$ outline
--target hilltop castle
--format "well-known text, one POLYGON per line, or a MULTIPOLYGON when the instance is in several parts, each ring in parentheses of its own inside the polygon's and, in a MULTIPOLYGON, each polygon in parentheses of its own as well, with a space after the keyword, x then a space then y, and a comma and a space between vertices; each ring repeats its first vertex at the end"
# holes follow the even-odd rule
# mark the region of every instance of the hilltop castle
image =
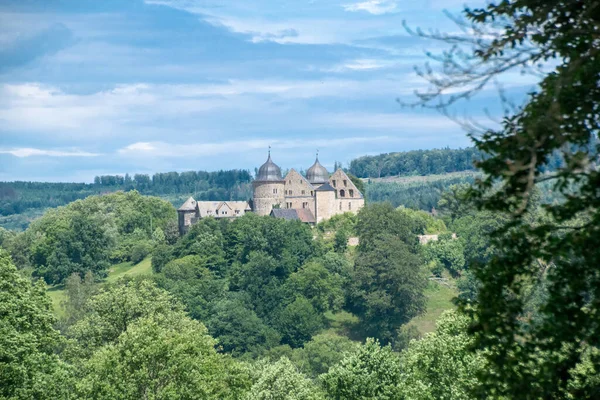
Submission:
POLYGON ((270 215, 274 217, 300 220, 304 222, 313 224, 330 218, 335 215, 347 212, 355 213, 364 206, 364 197, 344 171, 339 169, 330 175, 326 168, 319 163, 318 156, 313 165, 308 169, 305 177, 293 169, 283 178, 280 167, 273 162, 269 153, 267 161, 259 168, 258 173, 253 183, 253 192, 252 207, 246 201, 222 201, 218 202, 196 201, 191 197, 178 209, 179 223, 179 229, 182 234, 194 223, 201 218, 211 216, 217 218, 233 218, 241 216, 248 212, 253 212, 262 216, 270 215))

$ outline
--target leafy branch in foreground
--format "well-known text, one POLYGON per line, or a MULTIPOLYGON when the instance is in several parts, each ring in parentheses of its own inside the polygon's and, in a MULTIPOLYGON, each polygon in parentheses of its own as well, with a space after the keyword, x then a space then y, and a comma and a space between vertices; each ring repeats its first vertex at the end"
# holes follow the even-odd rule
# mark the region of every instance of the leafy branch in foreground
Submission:
MULTIPOLYGON (((412 33, 447 42, 451 48, 439 56, 431 56, 442 65, 438 71, 428 65, 416 71, 431 84, 431 90, 416 94, 419 100, 414 104, 437 109, 449 115, 452 107, 459 101, 471 98, 505 72, 517 70, 538 75, 541 81, 522 107, 507 107, 499 129, 487 129, 474 122, 463 124, 479 150, 490 156, 477 164, 485 174, 470 191, 470 197, 481 208, 509 216, 509 221, 493 235, 493 243, 499 251, 486 262, 472 268, 481 283, 478 301, 471 310, 464 307, 473 317, 473 329, 478 347, 489 349, 486 353, 492 367, 481 374, 481 392, 491 397, 526 398, 590 398, 599 396, 600 388, 593 376, 600 372, 600 273, 598 269, 600 262, 600 173, 596 165, 597 143, 600 121, 600 2, 575 0, 502 0, 477 9, 464 9, 464 20, 457 20, 463 32, 456 35, 416 32, 412 33), (538 205, 534 198, 537 183, 543 179, 552 182, 552 190, 565 196, 562 202, 543 205, 544 219, 534 213, 538 205), (534 323, 529 323, 525 305, 528 287, 543 284, 547 295, 539 306, 539 319, 534 323), (551 177, 542 177, 545 166, 557 151, 565 162, 551 177), (540 276, 538 260, 553 265, 540 276)), ((509 104, 503 94, 503 104, 509 104)))

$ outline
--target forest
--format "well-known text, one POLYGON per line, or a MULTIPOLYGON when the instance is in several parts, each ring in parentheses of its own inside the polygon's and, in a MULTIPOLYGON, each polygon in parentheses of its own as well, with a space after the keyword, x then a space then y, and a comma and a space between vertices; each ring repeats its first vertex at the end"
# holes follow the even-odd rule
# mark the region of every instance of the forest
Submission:
MULTIPOLYGON (((415 71, 431 85, 417 94, 417 105, 441 110, 476 95, 486 84, 511 69, 526 73, 546 62, 536 73, 541 80, 522 106, 508 107, 498 129, 464 123, 480 157, 472 182, 456 182, 439 188, 435 212, 425 212, 433 198, 411 208, 386 202, 369 202, 355 214, 338 215, 313 227, 298 222, 249 214, 231 219, 202 218, 184 236, 178 236, 175 209, 170 201, 135 190, 96 194, 48 210, 22 231, 0 229, 0 399, 245 399, 250 400, 389 399, 600 399, 600 170, 598 163, 600 120, 599 1, 518 0, 488 3, 484 8, 464 9, 460 34, 414 31, 408 33, 444 41, 449 47, 431 59, 441 64, 437 70, 429 64, 415 71), (439 293, 450 290, 453 300, 440 306, 439 293)), ((106 185, 119 185, 107 178, 106 185)))

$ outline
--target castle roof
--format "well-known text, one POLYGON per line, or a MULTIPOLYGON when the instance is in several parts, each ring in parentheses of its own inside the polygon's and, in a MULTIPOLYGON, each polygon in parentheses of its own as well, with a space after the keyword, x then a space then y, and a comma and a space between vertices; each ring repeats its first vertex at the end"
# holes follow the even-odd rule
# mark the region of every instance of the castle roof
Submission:
POLYGON ((329 174, 326 168, 320 164, 317 156, 315 162, 307 171, 306 176, 308 180, 311 184, 316 184, 323 183, 327 182, 329 178, 329 174))
POLYGON ((270 216, 278 218, 282 218, 286 220, 297 220, 299 219, 298 214, 296 209, 278 209, 276 208, 271 211, 270 216))
POLYGON ((316 221, 314 216, 311 210, 307 208, 302 208, 304 209, 296 209, 297 214, 299 219, 303 222, 308 223, 315 223, 316 221))
POLYGON ((192 198, 194 197, 189 197, 184 203, 178 210, 179 211, 195 211, 196 209, 196 201, 192 198))
POLYGON ((272 160, 269 151, 269 155, 267 161, 260 167, 257 175, 255 181, 283 181, 280 167, 275 164, 272 160))
POLYGON ((317 188, 316 191, 334 191, 335 193, 335 189, 327 182, 317 188))

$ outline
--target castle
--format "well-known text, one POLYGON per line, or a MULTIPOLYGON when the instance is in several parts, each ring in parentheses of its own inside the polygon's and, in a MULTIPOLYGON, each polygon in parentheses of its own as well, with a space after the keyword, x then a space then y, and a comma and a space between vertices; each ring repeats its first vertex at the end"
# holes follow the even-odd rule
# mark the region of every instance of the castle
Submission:
POLYGON ((274 217, 299 220, 307 223, 314 224, 330 218, 335 215, 347 212, 355 213, 364 206, 364 197, 344 171, 339 169, 330 175, 326 168, 319 163, 318 156, 312 166, 308 169, 305 177, 292 168, 283 179, 280 167, 273 162, 269 151, 268 159, 259 169, 253 184, 252 206, 247 201, 197 201, 190 197, 178 210, 180 233, 185 233, 189 227, 203 217, 228 218, 233 218, 241 216, 248 212, 253 212, 262 216, 270 215, 274 217))

